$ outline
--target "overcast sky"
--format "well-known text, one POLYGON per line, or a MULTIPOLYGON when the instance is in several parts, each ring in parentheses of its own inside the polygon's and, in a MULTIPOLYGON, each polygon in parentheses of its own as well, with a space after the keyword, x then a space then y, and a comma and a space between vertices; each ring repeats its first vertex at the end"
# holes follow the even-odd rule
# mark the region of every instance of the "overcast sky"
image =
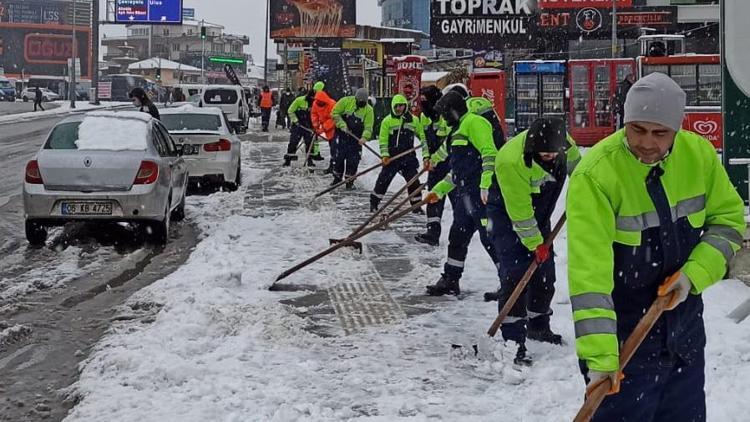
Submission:
MULTIPOLYGON (((264 44, 266 1, 262 0, 184 0, 184 8, 196 8, 196 18, 226 26, 226 32, 242 35, 248 35, 250 39, 250 44, 245 51, 253 55, 256 64, 262 64, 264 44)), ((357 23, 367 25, 380 25, 381 17, 381 12, 376 0, 356 0, 357 6, 357 23)), ((102 33, 108 36, 122 36, 126 34, 124 27, 109 25, 103 27, 102 33)), ((276 57, 273 41, 269 41, 269 57, 276 57)), ((105 0, 101 0, 102 17, 104 18, 105 0)))

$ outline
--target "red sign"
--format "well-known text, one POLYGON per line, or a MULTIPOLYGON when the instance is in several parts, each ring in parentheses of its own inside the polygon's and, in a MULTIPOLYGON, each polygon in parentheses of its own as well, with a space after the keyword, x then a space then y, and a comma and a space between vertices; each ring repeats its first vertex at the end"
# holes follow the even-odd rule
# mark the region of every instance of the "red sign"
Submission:
POLYGON ((674 17, 672 13, 668 11, 660 12, 621 12, 617 11, 617 21, 618 27, 625 26, 645 26, 668 25, 674 25, 674 17))
POLYGON ((98 94, 100 99, 111 99, 111 89, 112 83, 110 82, 99 82, 98 85, 98 94))
MULTIPOLYGON (((591 7, 596 8, 612 8, 612 0, 539 0, 538 4, 541 9, 574 9, 591 7)), ((617 0, 616 3, 617 8, 628 8, 632 7, 632 0, 617 0)))
POLYGON ((73 44, 70 36, 54 34, 29 34, 25 36, 24 45, 24 52, 25 58, 27 63, 52 64, 67 64, 67 60, 72 57, 72 48, 73 44))
POLYGON ((683 128, 694 132, 709 140, 717 149, 723 149, 723 124, 721 112, 717 110, 709 112, 687 112, 683 124, 683 128))
POLYGON ((422 71, 426 58, 419 56, 406 56, 402 57, 396 57, 393 59, 396 69, 396 88, 397 92, 405 96, 409 102, 411 112, 415 115, 420 115, 419 95, 421 84, 422 71))

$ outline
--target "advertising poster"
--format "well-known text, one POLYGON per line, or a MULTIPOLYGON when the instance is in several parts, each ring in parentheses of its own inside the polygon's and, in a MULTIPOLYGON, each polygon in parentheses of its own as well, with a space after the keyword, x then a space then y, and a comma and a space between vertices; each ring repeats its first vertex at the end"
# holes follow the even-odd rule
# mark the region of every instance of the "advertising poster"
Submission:
POLYGON ((275 39, 282 38, 350 38, 355 36, 356 28, 356 0, 275 0, 270 2, 270 36, 275 39))

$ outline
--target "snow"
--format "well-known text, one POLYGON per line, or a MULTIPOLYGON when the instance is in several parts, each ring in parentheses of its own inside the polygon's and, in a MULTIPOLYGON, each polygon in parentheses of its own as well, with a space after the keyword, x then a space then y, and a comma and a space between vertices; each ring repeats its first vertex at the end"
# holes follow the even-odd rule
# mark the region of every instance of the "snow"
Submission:
POLYGON ((147 140, 150 116, 144 113, 136 112, 122 112, 118 113, 108 112, 95 112, 86 116, 79 127, 78 133, 79 139, 75 142, 79 150, 107 150, 112 151, 135 150, 145 150, 147 146, 147 140), (143 115, 149 118, 144 120, 143 115))
MULTIPOLYGON (((246 209, 243 191, 188 198, 187 213, 203 232, 203 238, 182 268, 131 297, 128 301, 163 304, 150 324, 133 321, 117 323, 82 365, 81 377, 70 392, 81 399, 65 420, 69 422, 103 420, 132 421, 293 421, 350 420, 385 421, 402 420, 487 421, 570 421, 582 402, 584 384, 578 370, 567 288, 565 229, 556 242, 557 278, 552 329, 564 335, 565 347, 529 342, 535 365, 522 374, 512 369, 501 343, 484 335, 497 312, 496 304, 483 304, 481 293, 496 288, 495 269, 476 238, 471 245, 462 286, 468 293, 462 300, 448 298, 423 305, 429 312, 400 318, 394 323, 367 327, 348 335, 317 336, 306 329, 312 323, 281 301, 302 297, 309 292, 268 292, 267 287, 281 270, 328 246, 327 238, 346 234, 346 210, 334 206, 354 199, 322 197, 313 204, 285 210, 246 209), (450 344, 477 344, 486 360, 462 359, 450 350, 450 344)), ((706 366, 709 421, 743 421, 750 410, 745 391, 750 385, 750 331, 745 326, 732 323, 724 314, 747 297, 747 287, 735 281, 725 281, 709 289, 705 295, 708 341, 706 366)), ((445 250, 451 208, 446 209, 441 247, 434 249, 406 241, 391 230, 365 237, 365 256, 342 250, 291 276, 287 281, 325 287, 377 276, 372 260, 379 259, 367 246, 374 243, 391 245, 392 251, 411 262, 413 268, 396 280, 380 280, 395 299, 423 296, 424 286, 438 278, 445 250)), ((278 198, 308 204, 307 197, 329 179, 316 183, 295 173, 283 173, 294 181, 292 190, 278 193, 278 198)), ((246 185, 265 183, 280 170, 242 169, 246 185)), ((378 172, 370 173, 358 184, 370 190, 378 172)), ((360 169, 378 160, 365 151, 360 169)), ((243 158, 258 154, 256 147, 243 146, 243 158)), ((396 191, 403 183, 398 176, 389 190, 396 191)))
POLYGON ((25 113, 20 113, 2 116, 0 116, 0 124, 5 123, 14 123, 36 119, 44 117, 72 114, 83 112, 90 110, 128 107, 132 107, 132 103, 128 102, 103 102, 99 105, 94 105, 84 101, 77 101, 75 109, 70 109, 70 101, 58 101, 59 107, 37 112, 30 111, 25 113))
POLYGON ((159 114, 176 114, 187 113, 200 114, 221 115, 222 113, 221 109, 217 107, 197 107, 192 104, 185 104, 178 107, 166 108, 162 111, 161 109, 159 114))

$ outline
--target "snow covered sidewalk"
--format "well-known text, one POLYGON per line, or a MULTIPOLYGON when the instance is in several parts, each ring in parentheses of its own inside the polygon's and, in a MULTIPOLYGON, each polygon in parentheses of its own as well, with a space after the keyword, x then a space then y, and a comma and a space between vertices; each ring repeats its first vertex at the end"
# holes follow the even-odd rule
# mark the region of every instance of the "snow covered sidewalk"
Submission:
POLYGON ((128 102, 101 102, 99 106, 91 104, 87 101, 77 101, 75 109, 71 109, 69 101, 59 101, 60 106, 56 108, 35 112, 33 111, 8 115, 0 116, 0 124, 9 123, 16 123, 54 116, 59 116, 83 112, 98 109, 107 109, 115 107, 122 107, 133 106, 128 102))
MULTIPOLYGON (((279 169, 285 143, 243 144, 245 190, 188 198, 188 218, 198 223, 204 236, 183 268, 131 297, 128 308, 145 309, 143 318, 117 323, 84 363, 80 380, 70 391, 82 399, 65 421, 274 421, 321 420, 570 421, 582 402, 583 386, 575 357, 570 307, 567 296, 565 232, 557 242, 557 290, 554 302, 553 329, 563 334, 567 346, 559 347, 532 342, 528 344, 536 364, 525 373, 516 372, 502 355, 486 361, 455 359, 449 345, 478 343, 484 354, 503 349, 482 338, 497 311, 496 303, 484 304, 481 293, 496 288, 495 269, 476 238, 472 245, 462 286, 467 292, 462 298, 425 298, 424 286, 440 276, 451 212, 446 211, 444 237, 439 250, 418 244, 411 239, 425 217, 410 217, 389 230, 364 237, 365 254, 361 256, 349 249, 340 251, 289 277, 287 283, 310 286, 311 291, 269 292, 266 287, 284 269, 328 246, 328 237, 344 237, 366 213, 366 202, 376 174, 363 180, 358 192, 345 192, 310 203, 311 194, 326 187, 330 179, 319 176, 303 178, 301 170, 279 169), (389 309, 384 312, 351 305, 363 293, 389 309), (372 316, 389 315, 378 321, 372 316)), ((707 389, 710 421, 743 421, 750 411, 747 393, 750 376, 750 329, 730 322, 724 315, 748 295, 747 287, 732 280, 710 288, 705 297, 708 338, 707 389)), ((374 161, 365 153, 363 167, 374 161)))

